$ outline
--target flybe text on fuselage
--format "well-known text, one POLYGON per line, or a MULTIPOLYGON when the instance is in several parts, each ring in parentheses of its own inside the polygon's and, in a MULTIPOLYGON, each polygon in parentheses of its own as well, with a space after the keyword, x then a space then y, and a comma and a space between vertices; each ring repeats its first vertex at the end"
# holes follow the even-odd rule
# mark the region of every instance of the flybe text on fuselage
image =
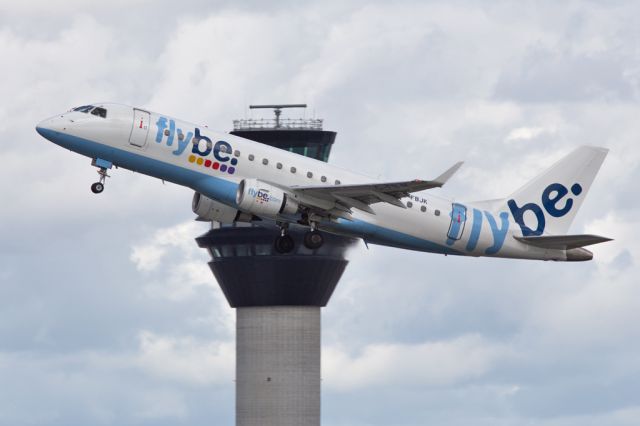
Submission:
POLYGON ((476 208, 471 208, 472 214, 470 218, 467 217, 469 209, 465 205, 458 203, 454 203, 453 208, 450 214, 451 221, 446 242, 447 246, 453 246, 462 237, 466 223, 471 221, 471 228, 467 242, 463 249, 470 253, 474 252, 481 243, 481 234, 485 220, 486 219, 492 238, 491 245, 485 248, 484 254, 493 255, 499 252, 502 248, 509 230, 509 216, 507 212, 499 212, 499 224, 493 213, 488 211, 482 211, 476 208))
POLYGON ((166 146, 172 147, 176 144, 172 154, 176 156, 182 155, 191 144, 190 154, 188 158, 189 162, 231 174, 234 174, 238 163, 238 159, 232 156, 233 148, 227 141, 219 140, 214 145, 209 137, 202 135, 199 128, 195 127, 193 131, 184 132, 182 128, 176 128, 175 120, 160 116, 156 122, 157 130, 155 141, 160 144, 166 139, 166 146), (213 159, 209 158, 212 153, 213 159))

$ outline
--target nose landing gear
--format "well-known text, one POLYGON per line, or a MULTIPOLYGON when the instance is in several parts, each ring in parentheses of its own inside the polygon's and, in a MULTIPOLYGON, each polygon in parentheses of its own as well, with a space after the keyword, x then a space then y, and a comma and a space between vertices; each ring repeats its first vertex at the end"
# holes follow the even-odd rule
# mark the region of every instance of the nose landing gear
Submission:
POLYGON ((91 191, 95 194, 101 193, 104 189, 104 184, 100 182, 96 182, 91 185, 91 191))
POLYGON ((94 194, 98 194, 103 192, 105 184, 106 178, 111 176, 109 176, 106 171, 112 167, 112 163, 109 161, 97 158, 92 160, 92 166, 98 167, 99 170, 96 172, 100 175, 99 181, 92 184, 91 186, 91 190, 94 194))
POLYGON ((111 177, 107 174, 107 169, 102 167, 97 171, 100 176, 99 182, 93 183, 91 186, 91 190, 94 194, 98 194, 102 192, 103 192, 104 188, 105 181, 107 177, 111 177))

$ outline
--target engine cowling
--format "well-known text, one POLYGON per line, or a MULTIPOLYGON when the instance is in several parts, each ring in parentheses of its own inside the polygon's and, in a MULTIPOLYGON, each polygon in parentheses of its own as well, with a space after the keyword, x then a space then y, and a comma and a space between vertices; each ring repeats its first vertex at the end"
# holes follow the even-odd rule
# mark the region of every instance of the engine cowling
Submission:
POLYGON ((259 216, 275 217, 282 214, 295 214, 298 212, 299 204, 291 195, 279 188, 256 179, 244 179, 239 184, 236 196, 236 201, 240 209, 246 212, 259 216))
POLYGON ((210 221, 214 221, 226 224, 230 224, 239 220, 239 210, 236 209, 209 198, 195 191, 192 203, 192 211, 200 218, 210 221))

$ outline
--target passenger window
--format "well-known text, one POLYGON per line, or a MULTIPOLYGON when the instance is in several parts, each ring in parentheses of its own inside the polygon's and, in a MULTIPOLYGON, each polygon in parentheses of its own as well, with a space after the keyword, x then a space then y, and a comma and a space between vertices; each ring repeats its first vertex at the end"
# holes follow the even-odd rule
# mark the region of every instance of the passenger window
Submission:
POLYGON ((321 176, 321 180, 322 182, 326 182, 327 180, 328 179, 324 176, 321 176))
POLYGON ((313 177, 313 173, 311 172, 307 172, 307 176, 308 178, 312 178, 313 177))
POLYGON ((91 111, 91 114, 94 115, 104 118, 106 118, 107 114, 107 110, 103 108, 99 107, 97 107, 91 111))
POLYGON ((440 216, 440 210, 437 210, 436 208, 435 212, 435 216, 440 216))
POLYGON ((251 153, 248 157, 249 160, 252 161, 254 160, 254 155, 252 154, 251 153))
POLYGON ((296 173, 296 167, 293 167, 293 165, 290 169, 291 173, 296 173))
POLYGON ((278 170, 279 169, 282 169, 283 166, 281 162, 280 164, 279 161, 276 166, 278 170))
POLYGON ((268 159, 264 158, 263 157, 262 163, 263 165, 267 165, 268 163, 268 159))
POLYGON ((234 152, 234 156, 236 157, 240 157, 240 152, 239 150, 235 150, 234 152))
POLYGON ((411 201, 408 201, 406 204, 408 208, 412 208, 413 204, 411 201))
POLYGON ((335 185, 340 185, 341 184, 340 180, 335 180, 335 185))
POLYGON ((426 206, 422 205, 424 206, 421 206, 420 210, 423 212, 426 212, 426 206))

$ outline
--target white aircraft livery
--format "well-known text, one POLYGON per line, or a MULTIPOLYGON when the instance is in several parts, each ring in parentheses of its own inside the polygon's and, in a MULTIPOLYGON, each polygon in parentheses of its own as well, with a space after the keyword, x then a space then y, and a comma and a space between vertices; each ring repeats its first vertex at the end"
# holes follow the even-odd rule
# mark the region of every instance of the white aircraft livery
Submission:
POLYGON ((100 103, 78 107, 41 122, 36 127, 37 132, 51 142, 92 159, 92 165, 99 169, 100 180, 90 187, 95 194, 103 191, 108 169, 117 166, 191 188, 195 191, 192 208, 200 219, 225 223, 262 220, 279 226, 281 231, 274 243, 277 252, 288 253, 294 249, 294 240, 288 233, 289 224, 300 224, 309 228, 304 238, 304 246, 315 250, 323 244, 323 232, 360 238, 369 243, 440 254, 565 261, 590 261, 594 255, 583 246, 604 242, 611 239, 594 235, 565 235, 569 228, 607 154, 607 149, 588 146, 579 147, 507 198, 476 202, 451 201, 440 197, 414 194, 421 191, 443 186, 463 163, 457 163, 433 180, 379 182, 317 160, 225 133, 218 133, 201 126, 138 108, 113 103, 100 103))

